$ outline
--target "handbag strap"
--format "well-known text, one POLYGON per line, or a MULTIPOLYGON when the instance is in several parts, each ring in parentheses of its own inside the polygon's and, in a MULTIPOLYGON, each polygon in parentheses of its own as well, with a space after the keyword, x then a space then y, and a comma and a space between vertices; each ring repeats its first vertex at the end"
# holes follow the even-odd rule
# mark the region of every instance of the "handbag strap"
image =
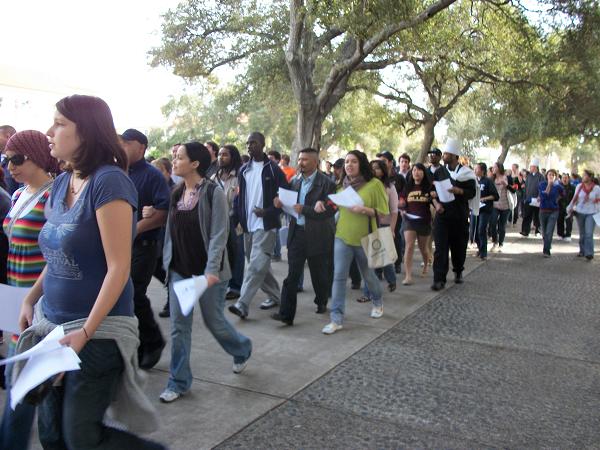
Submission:
MULTIPOLYGON (((373 232, 372 225, 372 218, 370 217, 368 217, 368 229, 369 233, 367 234, 371 234, 373 232)), ((380 228, 379 220, 377 211, 374 207, 375 215, 376 229, 380 228)))
POLYGON ((38 200, 48 189, 52 184, 54 180, 51 180, 46 183, 28 199, 24 202, 16 213, 16 214, 11 216, 11 219, 7 226, 7 232, 8 242, 11 243, 12 234, 14 225, 21 215, 33 202, 38 200))

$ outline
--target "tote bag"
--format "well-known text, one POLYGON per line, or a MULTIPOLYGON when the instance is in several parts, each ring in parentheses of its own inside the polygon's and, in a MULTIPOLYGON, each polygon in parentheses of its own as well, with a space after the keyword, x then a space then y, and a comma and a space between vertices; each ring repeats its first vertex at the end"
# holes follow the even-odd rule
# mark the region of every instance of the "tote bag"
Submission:
MULTIPOLYGON (((361 239, 361 245, 367 257, 369 268, 381 268, 394 263, 398 258, 391 229, 390 227, 386 227, 378 228, 372 232, 371 222, 369 219, 369 234, 361 239)), ((376 218, 377 224, 378 226, 378 222, 376 218)))

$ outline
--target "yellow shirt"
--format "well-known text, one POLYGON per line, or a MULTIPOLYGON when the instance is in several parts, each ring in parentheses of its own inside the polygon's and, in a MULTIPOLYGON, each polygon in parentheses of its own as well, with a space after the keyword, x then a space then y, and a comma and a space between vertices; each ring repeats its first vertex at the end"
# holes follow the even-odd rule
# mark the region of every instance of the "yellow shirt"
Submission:
MULTIPOLYGON (((360 246, 362 238, 369 234, 369 220, 372 220, 372 232, 376 229, 376 220, 366 215, 354 213, 344 207, 340 207, 340 214, 337 225, 336 232, 336 237, 341 239, 346 244, 352 246, 360 246)), ((385 215, 389 214, 388 196, 383 185, 380 180, 373 178, 356 192, 362 199, 366 207, 373 208, 380 214, 385 215)))

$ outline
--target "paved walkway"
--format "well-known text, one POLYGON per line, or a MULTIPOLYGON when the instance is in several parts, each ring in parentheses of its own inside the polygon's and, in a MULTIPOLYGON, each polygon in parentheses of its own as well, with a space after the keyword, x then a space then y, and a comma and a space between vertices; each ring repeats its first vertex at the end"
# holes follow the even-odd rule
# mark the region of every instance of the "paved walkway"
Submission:
MULTIPOLYGON (((453 448, 508 447, 595 447, 600 445, 600 420, 597 412, 600 401, 600 338, 598 334, 600 307, 598 260, 588 263, 575 258, 576 244, 556 243, 552 259, 541 258, 541 238, 519 239, 513 229, 503 253, 493 255, 486 264, 469 256, 465 285, 450 286, 439 295, 429 290, 430 280, 416 278, 416 284, 385 295, 385 315, 380 321, 368 318, 370 307, 353 301, 360 293, 350 291, 345 329, 329 337, 319 332, 328 318, 314 314, 308 273, 306 277, 307 291, 299 296, 298 316, 293 327, 286 327, 268 318, 272 311, 259 311, 260 293, 255 300, 247 322, 230 316, 233 323, 254 340, 254 355, 243 375, 232 374, 230 357, 221 350, 200 321, 196 319, 193 337, 192 364, 195 380, 190 393, 171 405, 160 404, 157 397, 166 384, 169 351, 149 374, 147 391, 162 417, 163 426, 151 435, 174 449, 229 448, 360 448, 436 447, 453 448)), ((153 283, 150 293, 156 312, 161 308, 165 297, 159 285, 153 283)), ((287 263, 273 264, 279 281, 286 275, 287 263)), ((159 319, 164 331, 168 336, 169 319, 159 319)))

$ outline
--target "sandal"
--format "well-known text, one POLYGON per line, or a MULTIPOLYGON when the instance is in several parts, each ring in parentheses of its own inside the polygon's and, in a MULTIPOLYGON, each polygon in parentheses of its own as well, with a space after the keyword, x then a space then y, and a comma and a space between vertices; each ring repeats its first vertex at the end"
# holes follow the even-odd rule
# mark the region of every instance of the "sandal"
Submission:
POLYGON ((413 284, 413 280, 408 278, 405 278, 402 282, 402 284, 406 286, 407 285, 411 285, 413 284))
POLYGON ((371 299, 369 297, 365 296, 362 296, 357 299, 357 302, 362 303, 366 303, 371 302, 371 299))

